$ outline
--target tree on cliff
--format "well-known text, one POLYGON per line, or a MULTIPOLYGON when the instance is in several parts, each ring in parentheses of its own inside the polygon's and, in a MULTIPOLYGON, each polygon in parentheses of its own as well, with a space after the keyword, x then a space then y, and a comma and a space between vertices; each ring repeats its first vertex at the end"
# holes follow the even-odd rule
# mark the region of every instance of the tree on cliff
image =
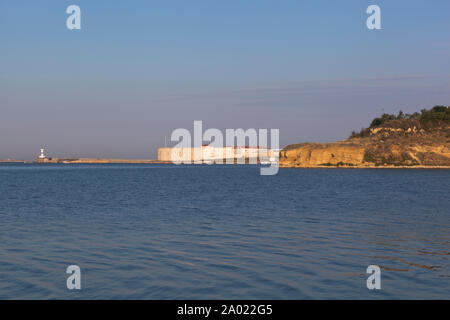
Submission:
POLYGON ((403 111, 399 111, 398 115, 384 113, 381 117, 374 118, 368 128, 363 128, 358 132, 352 131, 350 138, 358 138, 370 136, 370 129, 372 128, 388 126, 396 128, 398 127, 403 128, 417 126, 426 130, 430 130, 437 127, 448 124, 450 123, 450 106, 435 106, 429 110, 423 108, 420 113, 416 112, 412 114, 404 114, 403 111))

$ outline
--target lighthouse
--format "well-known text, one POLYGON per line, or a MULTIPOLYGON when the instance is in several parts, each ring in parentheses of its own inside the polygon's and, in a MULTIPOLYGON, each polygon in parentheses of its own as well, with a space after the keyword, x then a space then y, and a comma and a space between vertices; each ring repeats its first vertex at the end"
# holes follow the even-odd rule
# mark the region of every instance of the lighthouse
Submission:
POLYGON ((40 152, 40 154, 38 158, 44 160, 42 159, 46 159, 47 158, 44 152, 44 147, 41 147, 40 152))

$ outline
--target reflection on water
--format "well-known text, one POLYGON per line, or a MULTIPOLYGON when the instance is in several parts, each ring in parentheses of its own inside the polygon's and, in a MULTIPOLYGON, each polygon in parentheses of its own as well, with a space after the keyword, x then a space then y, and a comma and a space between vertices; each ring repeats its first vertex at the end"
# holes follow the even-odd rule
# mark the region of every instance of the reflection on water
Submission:
POLYGON ((260 176, 258 167, 251 166, 89 165, 0 165, 0 298, 111 298, 156 299, 275 298, 298 299, 321 298, 435 298, 448 299, 450 295, 450 197, 450 170, 348 170, 282 169, 277 176, 260 176), (66 290, 66 266, 78 264, 82 270, 82 291, 74 292, 66 290), (382 268, 382 290, 376 292, 366 289, 366 268, 373 263, 382 268))

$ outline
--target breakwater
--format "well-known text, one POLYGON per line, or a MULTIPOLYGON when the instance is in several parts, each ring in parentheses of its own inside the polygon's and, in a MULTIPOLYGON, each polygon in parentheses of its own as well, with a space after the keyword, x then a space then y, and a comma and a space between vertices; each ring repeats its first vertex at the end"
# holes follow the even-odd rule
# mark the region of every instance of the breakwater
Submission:
POLYGON ((167 161, 154 160, 150 159, 127 159, 105 158, 46 158, 42 159, 37 157, 36 161, 37 163, 60 164, 115 164, 113 163, 120 164, 158 164, 171 163, 167 161))

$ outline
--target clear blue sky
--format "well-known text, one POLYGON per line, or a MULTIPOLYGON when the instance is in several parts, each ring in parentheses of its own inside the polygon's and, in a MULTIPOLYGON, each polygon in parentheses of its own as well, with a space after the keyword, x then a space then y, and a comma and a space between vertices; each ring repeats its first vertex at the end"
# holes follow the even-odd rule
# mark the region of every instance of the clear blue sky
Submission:
POLYGON ((450 104, 450 0, 421 1, 413 0, 380 1, 266 0, 121 1, 0 0, 0 158, 34 158, 43 144, 53 156, 156 157, 156 147, 164 145, 164 138, 177 128, 192 128, 194 120, 203 120, 206 128, 280 128, 281 145, 305 141, 332 141, 346 138, 352 130, 368 125, 371 119, 382 112, 411 112, 438 104, 450 104), (370 31, 366 29, 366 9, 369 4, 378 4, 382 11, 382 30, 370 31), (66 7, 71 4, 80 5, 82 12, 82 30, 69 31, 66 27, 66 7))

